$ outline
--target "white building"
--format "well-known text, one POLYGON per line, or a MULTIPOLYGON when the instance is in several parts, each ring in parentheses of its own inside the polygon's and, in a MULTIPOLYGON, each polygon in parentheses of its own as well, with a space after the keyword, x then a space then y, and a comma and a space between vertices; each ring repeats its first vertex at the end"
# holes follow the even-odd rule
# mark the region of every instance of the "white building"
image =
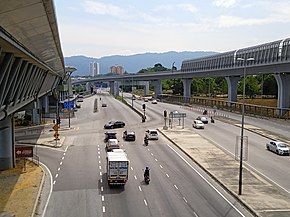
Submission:
POLYGON ((95 76, 100 74, 99 65, 99 63, 95 62, 91 62, 90 65, 90 74, 92 77, 96 77, 95 76))

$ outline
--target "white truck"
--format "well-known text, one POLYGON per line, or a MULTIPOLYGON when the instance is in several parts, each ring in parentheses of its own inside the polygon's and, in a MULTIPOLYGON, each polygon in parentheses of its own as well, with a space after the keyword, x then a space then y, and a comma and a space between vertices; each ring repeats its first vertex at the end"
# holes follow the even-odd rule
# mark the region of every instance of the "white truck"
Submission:
POLYGON ((128 179, 129 161, 127 157, 127 155, 123 149, 113 149, 113 151, 107 153, 107 180, 109 185, 125 185, 128 179))

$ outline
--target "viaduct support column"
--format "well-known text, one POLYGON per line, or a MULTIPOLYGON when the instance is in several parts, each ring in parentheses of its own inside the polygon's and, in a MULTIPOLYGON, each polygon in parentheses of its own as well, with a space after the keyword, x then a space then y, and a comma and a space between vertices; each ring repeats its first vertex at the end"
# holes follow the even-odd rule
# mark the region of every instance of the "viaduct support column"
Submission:
POLYGON ((13 134, 14 130, 13 119, 12 115, 0 120, 0 170, 4 170, 9 169, 14 167, 14 136, 13 134))
POLYGON ((114 95, 114 81, 109 81, 110 93, 110 94, 114 95))
POLYGON ((163 94, 162 93, 162 84, 161 80, 155 80, 153 81, 154 91, 154 98, 157 99, 159 95, 163 94))
POLYGON ((191 96, 191 90, 192 78, 188 78, 186 79, 182 79, 183 85, 183 92, 184 102, 189 102, 189 100, 191 96))
POLYGON ((149 81, 145 81, 144 84, 144 94, 145 96, 149 95, 149 81))
POLYGON ((240 77, 236 77, 230 76, 229 77, 225 77, 226 80, 228 85, 228 101, 237 102, 237 94, 238 82, 240 79, 240 77))
POLYGON ((114 83, 114 96, 119 96, 119 89, 120 83, 121 82, 117 81, 115 82, 114 83))
POLYGON ((290 105, 290 74, 286 74, 282 73, 284 74, 276 74, 274 75, 277 82, 278 88, 278 104, 277 106, 279 110, 277 115, 282 116, 283 116, 285 112, 284 109, 289 109, 290 105))
POLYGON ((32 123, 35 124, 40 124, 40 116, 41 110, 40 101, 38 97, 34 103, 33 101, 32 117, 32 123))

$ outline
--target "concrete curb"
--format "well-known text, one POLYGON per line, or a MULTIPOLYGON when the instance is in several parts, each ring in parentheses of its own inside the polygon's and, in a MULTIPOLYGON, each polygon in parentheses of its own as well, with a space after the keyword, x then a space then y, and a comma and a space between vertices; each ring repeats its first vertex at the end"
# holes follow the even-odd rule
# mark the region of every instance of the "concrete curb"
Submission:
MULTIPOLYGON (((43 174, 40 186, 39 187, 38 193, 36 199, 33 210, 31 216, 32 217, 36 216, 35 215, 35 212, 39 202, 41 192, 43 188, 44 182, 45 177, 46 173, 42 167, 40 163, 39 165, 40 167, 43 172, 43 174)), ((35 163, 34 161, 36 160, 32 159, 33 162, 35 163)))
POLYGON ((157 129, 158 131, 159 132, 173 144, 185 154, 196 164, 205 172, 214 180, 220 185, 221 185, 224 190, 225 190, 237 200, 245 207, 247 208, 249 212, 253 214, 255 217, 259 217, 259 215, 249 206, 240 198, 235 193, 231 191, 221 182, 214 176, 208 171, 197 161, 193 158, 185 151, 176 143, 172 140, 165 134, 159 129, 157 129))

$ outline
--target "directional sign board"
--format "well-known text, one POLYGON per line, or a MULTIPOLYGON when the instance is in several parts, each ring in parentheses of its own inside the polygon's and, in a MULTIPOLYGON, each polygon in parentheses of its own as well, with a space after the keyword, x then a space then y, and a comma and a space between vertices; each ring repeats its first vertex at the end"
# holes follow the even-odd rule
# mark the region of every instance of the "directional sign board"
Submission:
POLYGON ((15 154, 16 158, 24 158, 33 157, 33 147, 31 146, 16 146, 15 149, 15 154))
MULTIPOLYGON (((66 100, 64 103, 64 108, 69 108, 68 103, 66 100)), ((74 101, 70 101, 70 108, 74 108, 74 101)))
POLYGON ((169 118, 182 118, 186 117, 186 113, 180 113, 170 112, 169 114, 169 118))

